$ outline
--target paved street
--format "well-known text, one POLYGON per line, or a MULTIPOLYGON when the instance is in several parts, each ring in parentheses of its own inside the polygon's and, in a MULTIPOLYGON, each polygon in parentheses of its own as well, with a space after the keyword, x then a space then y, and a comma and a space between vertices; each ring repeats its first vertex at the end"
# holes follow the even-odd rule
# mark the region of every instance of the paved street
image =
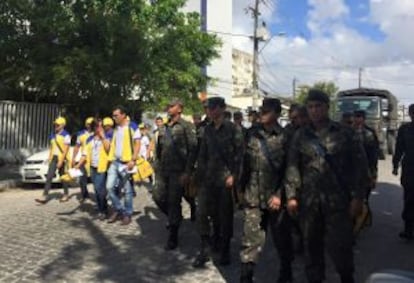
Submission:
MULTIPOLYGON (((209 263, 207 268, 200 271, 191 268, 191 262, 196 252, 198 240, 194 224, 188 220, 188 209, 185 205, 186 218, 180 233, 180 248, 173 252, 164 252, 163 247, 167 233, 165 227, 166 219, 155 207, 146 188, 140 188, 135 203, 135 212, 133 224, 126 228, 117 224, 108 224, 94 219, 95 213, 92 203, 81 206, 75 198, 80 189, 72 188, 73 197, 68 203, 62 204, 55 199, 45 206, 37 206, 33 199, 41 194, 41 189, 11 190, 0 193, 0 282, 204 282, 237 282, 239 265, 237 255, 240 237, 240 217, 238 213, 237 230, 233 252, 234 263, 231 267, 219 268, 213 263, 209 263)), ((390 174, 391 169, 389 158, 386 163, 382 162, 380 166, 380 184, 371 199, 374 216, 374 226, 362 232, 355 251, 358 282, 363 282, 370 273, 383 269, 396 268, 414 271, 414 244, 408 244, 398 239, 397 235, 401 226, 400 218, 402 197, 398 179, 390 174)), ((267 243, 265 252, 257 269, 257 282, 275 282, 277 275, 277 258, 271 243, 267 243)), ((302 257, 295 260, 295 274, 296 282, 303 282, 302 257)), ((328 260, 328 268, 327 283, 339 282, 328 260)), ((56 189, 53 196, 59 197, 60 190, 56 189)))

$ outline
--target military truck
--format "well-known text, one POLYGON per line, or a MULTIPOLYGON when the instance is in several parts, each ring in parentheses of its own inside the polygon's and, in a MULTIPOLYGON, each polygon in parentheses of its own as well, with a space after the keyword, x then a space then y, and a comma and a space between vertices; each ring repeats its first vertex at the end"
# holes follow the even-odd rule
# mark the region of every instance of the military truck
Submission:
POLYGON ((367 125, 374 129, 377 134, 380 144, 381 151, 380 156, 381 159, 385 159, 385 153, 393 154, 395 146, 398 127, 398 103, 396 97, 387 90, 364 88, 359 88, 357 89, 344 90, 337 93, 336 104, 334 108, 335 118, 338 122, 341 118, 343 113, 348 112, 352 113, 356 110, 364 110, 366 113, 366 121, 367 125))

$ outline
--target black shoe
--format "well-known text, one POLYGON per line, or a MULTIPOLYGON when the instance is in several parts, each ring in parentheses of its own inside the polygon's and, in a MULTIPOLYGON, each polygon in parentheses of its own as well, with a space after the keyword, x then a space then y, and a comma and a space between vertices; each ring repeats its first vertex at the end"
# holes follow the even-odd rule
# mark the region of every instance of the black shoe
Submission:
POLYGON ((194 261, 192 265, 195 268, 203 268, 208 261, 210 261, 210 257, 208 247, 209 241, 209 237, 207 236, 202 236, 201 241, 201 245, 200 250, 194 261))
POLYGON ((207 253, 200 251, 200 252, 197 256, 192 265, 195 268, 204 268, 206 263, 210 261, 210 258, 207 253))
POLYGON ((178 244, 178 227, 176 226, 170 226, 169 229, 170 230, 169 237, 167 241, 167 243, 165 247, 165 250, 173 250, 177 248, 178 244))
POLYGON ((240 283, 253 283, 254 265, 254 263, 250 262, 248 263, 242 263, 241 270, 240 279, 240 283))

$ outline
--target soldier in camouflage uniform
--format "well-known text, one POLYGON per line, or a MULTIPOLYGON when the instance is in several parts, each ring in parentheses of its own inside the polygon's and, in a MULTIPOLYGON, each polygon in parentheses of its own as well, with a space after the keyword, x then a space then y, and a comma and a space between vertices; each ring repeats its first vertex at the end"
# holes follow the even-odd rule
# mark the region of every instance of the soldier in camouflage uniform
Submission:
POLYGON ((308 123, 308 117, 306 107, 303 106, 298 104, 292 104, 290 108, 288 113, 290 122, 289 124, 285 126, 284 131, 287 138, 287 144, 291 141, 296 130, 308 123))
POLYGON ((398 176, 398 169, 401 161, 402 168, 401 177, 401 184, 404 190, 404 203, 402 215, 404 223, 404 230, 399 235, 402 239, 413 240, 414 220, 414 142, 414 104, 409 105, 409 113, 411 120, 411 122, 401 126, 398 131, 397 141, 395 151, 393 158, 393 174, 398 176))
POLYGON ((242 264, 240 282, 244 283, 253 282, 253 269, 258 260, 259 254, 264 245, 267 228, 271 229, 274 243, 278 250, 280 261, 280 270, 279 283, 292 282, 291 262, 293 257, 292 245, 290 231, 290 218, 282 207, 282 180, 284 176, 286 152, 286 142, 282 127, 278 123, 278 118, 281 112, 281 105, 279 99, 264 99, 261 111, 261 125, 249 131, 249 138, 244 159, 242 186, 244 193, 244 223, 242 245, 240 255, 242 264))
POLYGON ((307 95, 306 105, 311 123, 296 132, 292 141, 288 156, 285 184, 288 211, 293 215, 298 212, 305 243, 305 259, 307 280, 311 283, 323 282, 325 278, 324 250, 326 242, 326 247, 340 276, 342 283, 353 283, 354 279, 352 217, 360 214, 365 195, 365 191, 361 185, 363 175, 367 170, 367 162, 362 145, 352 128, 344 126, 330 120, 328 116, 329 110, 329 98, 324 92, 311 89, 307 95))
POLYGON ((178 231, 182 217, 181 199, 184 195, 184 187, 188 185, 196 158, 196 151, 197 141, 194 126, 180 117, 184 106, 180 100, 173 100, 168 107, 168 113, 170 117, 170 122, 160 129, 158 140, 156 147, 157 157, 155 165, 156 178, 155 179, 155 187, 153 193, 153 199, 162 212, 168 216, 169 237, 165 249, 170 250, 175 249, 178 244, 178 231))
POLYGON ((245 140, 246 142, 247 140, 247 130, 243 125, 243 116, 242 112, 238 111, 233 114, 233 120, 235 125, 242 131, 243 137, 245 140))
POLYGON ((353 120, 353 126, 357 134, 361 141, 365 151, 367 157, 368 165, 368 177, 367 179, 368 183, 366 189, 367 197, 367 201, 371 191, 374 187, 377 179, 378 171, 378 161, 380 148, 379 147, 379 142, 376 134, 374 130, 365 124, 366 113, 362 110, 354 111, 353 120))
POLYGON ((197 221, 199 233, 201 237, 201 245, 199 253, 194 261, 193 266, 197 268, 203 267, 209 259, 208 245, 210 237, 210 219, 213 225, 213 238, 215 243, 220 243, 220 264, 225 265, 230 264, 230 242, 233 235, 233 199, 234 187, 240 170, 243 145, 243 140, 241 131, 232 123, 224 120, 223 114, 226 107, 224 99, 219 97, 208 98, 207 105, 207 113, 211 121, 205 128, 201 143, 197 166, 197 173, 199 186, 198 199, 198 210, 197 221))

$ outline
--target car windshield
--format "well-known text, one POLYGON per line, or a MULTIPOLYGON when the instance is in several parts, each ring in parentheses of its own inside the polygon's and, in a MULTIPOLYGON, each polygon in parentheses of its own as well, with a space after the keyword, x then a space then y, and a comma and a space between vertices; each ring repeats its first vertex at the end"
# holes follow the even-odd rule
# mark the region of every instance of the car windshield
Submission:
POLYGON ((366 116, 374 118, 379 117, 380 100, 377 98, 339 98, 337 102, 337 108, 339 112, 343 113, 348 112, 352 113, 357 110, 362 110, 366 112, 366 116))

